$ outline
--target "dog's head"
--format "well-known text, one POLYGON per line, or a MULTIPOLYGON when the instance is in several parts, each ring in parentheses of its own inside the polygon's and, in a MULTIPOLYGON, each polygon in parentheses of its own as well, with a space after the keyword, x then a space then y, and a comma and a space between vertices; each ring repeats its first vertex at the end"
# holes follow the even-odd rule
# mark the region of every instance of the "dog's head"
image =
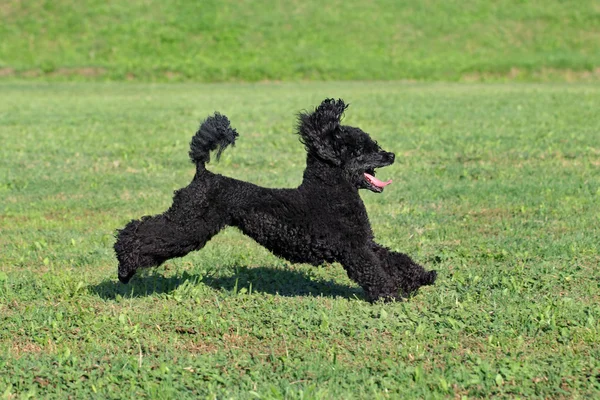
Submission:
POLYGON ((343 100, 326 99, 311 113, 306 112, 299 115, 299 124, 298 131, 301 141, 305 146, 308 154, 333 167, 340 168, 346 178, 358 189, 368 189, 377 193, 382 192, 384 187, 391 183, 391 180, 384 182, 375 177, 375 169, 391 165, 396 157, 393 153, 382 150, 376 142, 371 139, 369 135, 359 128, 341 125, 341 118, 347 106, 343 100))

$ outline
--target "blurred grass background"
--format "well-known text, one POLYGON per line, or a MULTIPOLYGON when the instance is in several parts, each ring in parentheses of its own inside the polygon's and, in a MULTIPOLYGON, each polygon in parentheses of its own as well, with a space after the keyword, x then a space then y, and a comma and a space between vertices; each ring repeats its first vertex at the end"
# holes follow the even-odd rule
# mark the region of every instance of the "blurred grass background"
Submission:
POLYGON ((130 0, 126 2, 99 0, 4 0, 0 6, 0 79, 9 79, 183 81, 338 80, 456 80, 597 81, 600 76, 600 3, 596 0, 502 0, 498 1, 474 0, 375 1, 349 0, 309 1, 304 0, 256 1, 223 0, 191 1, 130 0))

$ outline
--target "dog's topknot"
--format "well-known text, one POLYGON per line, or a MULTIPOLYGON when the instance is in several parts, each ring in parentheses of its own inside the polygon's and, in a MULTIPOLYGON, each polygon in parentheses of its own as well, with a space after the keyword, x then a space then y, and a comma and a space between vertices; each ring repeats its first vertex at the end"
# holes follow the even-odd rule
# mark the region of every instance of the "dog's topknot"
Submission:
POLYGON ((334 163, 339 165, 339 160, 332 147, 331 142, 336 139, 334 136, 340 125, 344 112, 349 106, 341 99, 336 100, 331 98, 327 98, 312 113, 306 112, 300 113, 298 117, 298 133, 300 137, 300 141, 304 144, 306 149, 309 154, 314 154, 320 158, 334 163))

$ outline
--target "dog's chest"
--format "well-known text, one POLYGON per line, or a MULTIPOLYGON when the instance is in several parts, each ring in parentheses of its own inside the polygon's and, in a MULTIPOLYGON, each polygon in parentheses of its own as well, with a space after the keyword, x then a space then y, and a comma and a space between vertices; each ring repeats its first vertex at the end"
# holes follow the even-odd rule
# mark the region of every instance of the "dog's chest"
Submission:
POLYGON ((339 254, 349 247, 359 246, 373 237, 365 208, 359 196, 335 196, 335 194, 320 193, 315 196, 296 196, 292 202, 285 196, 269 203, 270 207, 253 208, 242 214, 236 224, 243 232, 276 254, 294 262, 305 262, 315 264, 335 260, 339 254))

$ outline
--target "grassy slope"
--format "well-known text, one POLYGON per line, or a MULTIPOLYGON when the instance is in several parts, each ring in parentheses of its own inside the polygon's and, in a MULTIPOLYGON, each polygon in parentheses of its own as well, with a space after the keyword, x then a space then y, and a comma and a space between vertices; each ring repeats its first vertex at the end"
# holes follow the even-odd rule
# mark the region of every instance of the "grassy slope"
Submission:
POLYGON ((562 78, 595 79, 599 72, 568 74, 565 70, 592 71, 600 66, 600 10, 595 0, 562 1, 558 0, 503 0, 499 1, 477 0, 467 2, 456 0, 399 1, 391 0, 372 2, 357 0, 304 1, 297 0, 240 2, 236 0, 181 1, 135 0, 124 2, 57 0, 7 1, 0 8, 0 67, 4 76, 34 76, 41 73, 52 79, 65 79, 74 75, 84 79, 198 80, 202 81, 320 79, 352 80, 379 79, 419 79, 442 80, 489 78, 497 75, 527 79, 562 78))
POLYGON ((600 396, 600 313, 598 284, 600 255, 600 151, 598 145, 600 90, 599 86, 346 84, 304 84, 244 85, 3 84, 0 111, 0 394, 12 394, 83 398, 160 397, 309 398, 396 398, 456 396, 596 397, 600 396), (194 171, 187 159, 187 143, 199 120, 216 108, 229 116, 241 134, 239 143, 210 169, 268 186, 294 186, 300 182, 303 165, 303 148, 290 133, 295 111, 312 106, 327 95, 342 96, 352 103, 345 122, 366 128, 384 147, 397 152, 397 163, 379 173, 395 182, 381 195, 363 194, 379 241, 441 271, 437 286, 426 288, 408 303, 368 305, 340 267, 289 266, 232 229, 221 233, 202 251, 172 262, 126 286, 117 283, 112 233, 129 219, 166 209, 173 190, 189 182, 194 171))

